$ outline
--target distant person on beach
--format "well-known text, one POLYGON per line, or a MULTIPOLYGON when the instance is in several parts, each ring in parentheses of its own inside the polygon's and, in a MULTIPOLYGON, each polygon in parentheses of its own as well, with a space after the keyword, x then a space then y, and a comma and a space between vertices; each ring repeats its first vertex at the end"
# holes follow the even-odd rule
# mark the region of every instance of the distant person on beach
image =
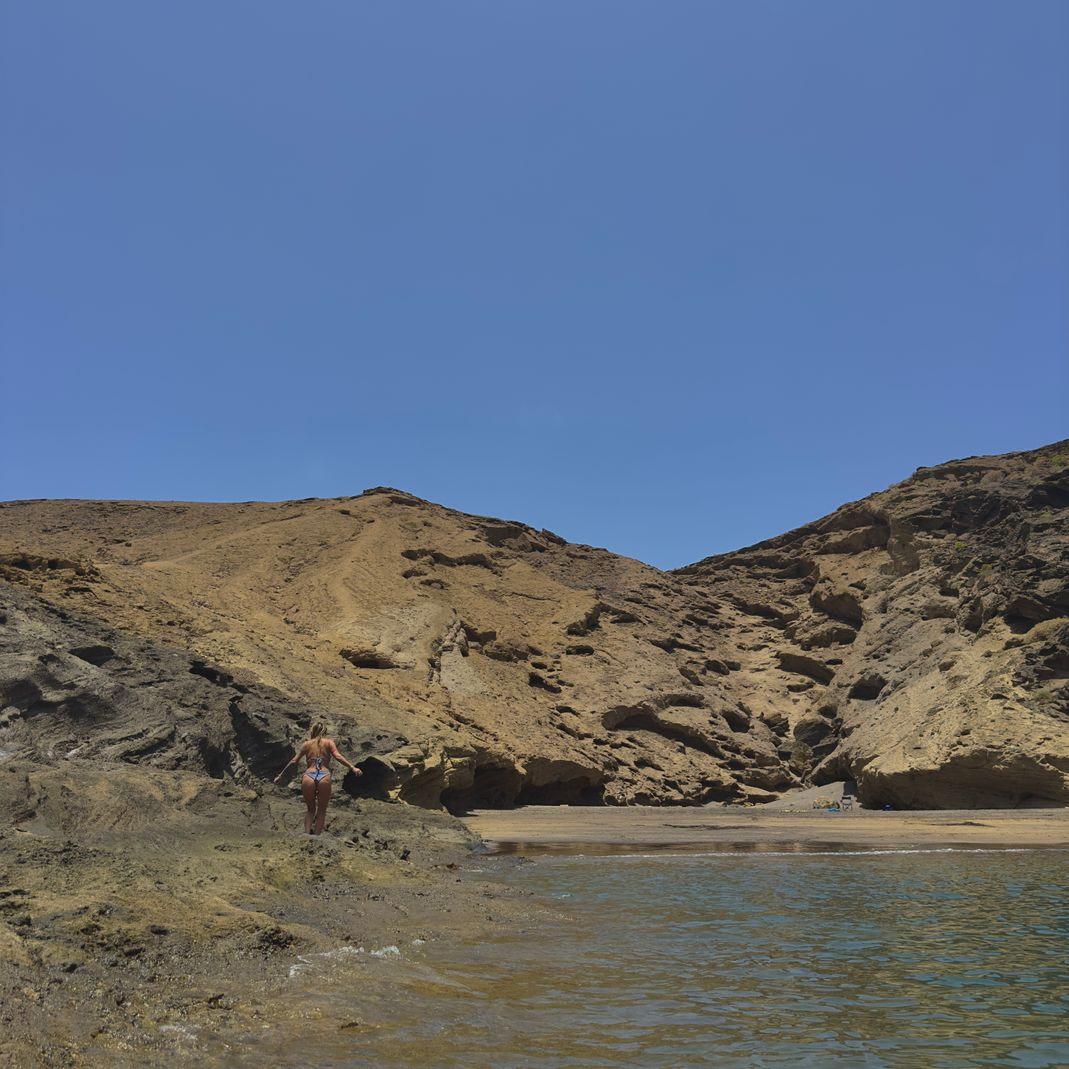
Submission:
POLYGON ((332 794, 330 764, 331 758, 336 758, 356 776, 362 776, 362 771, 347 760, 339 751, 333 739, 325 737, 326 725, 321 720, 312 725, 309 738, 301 744, 295 755, 272 782, 277 784, 289 768, 303 758, 306 762, 306 768, 301 779, 302 794, 306 805, 305 822, 305 832, 317 835, 323 831, 326 812, 332 794))

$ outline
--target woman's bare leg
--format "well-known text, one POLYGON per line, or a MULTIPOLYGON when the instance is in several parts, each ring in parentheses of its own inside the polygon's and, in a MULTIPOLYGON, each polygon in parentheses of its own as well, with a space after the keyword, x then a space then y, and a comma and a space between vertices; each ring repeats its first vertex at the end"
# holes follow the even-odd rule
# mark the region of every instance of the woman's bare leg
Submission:
POLYGON ((331 777, 327 776, 317 785, 316 798, 317 807, 314 828, 314 834, 320 834, 324 827, 326 811, 330 800, 332 791, 331 784, 331 777))
POLYGON ((306 833, 312 834, 316 813, 316 806, 317 784, 308 776, 302 776, 301 783, 302 793, 306 806, 304 821, 306 833))

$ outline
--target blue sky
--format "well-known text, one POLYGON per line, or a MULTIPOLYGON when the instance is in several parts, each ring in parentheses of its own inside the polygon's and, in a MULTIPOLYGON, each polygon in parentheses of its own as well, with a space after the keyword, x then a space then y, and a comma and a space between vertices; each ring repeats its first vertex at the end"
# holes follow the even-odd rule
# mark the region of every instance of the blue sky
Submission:
POLYGON ((512 517, 669 568, 772 536, 947 458, 1032 448, 1069 435, 1069 6, 1060 0, 810 0, 568 0, 456 2, 217 0, 5 3, 0 8, 4 446, 0 456, 0 499, 44 497, 234 500, 346 495, 386 483, 468 512, 512 517))

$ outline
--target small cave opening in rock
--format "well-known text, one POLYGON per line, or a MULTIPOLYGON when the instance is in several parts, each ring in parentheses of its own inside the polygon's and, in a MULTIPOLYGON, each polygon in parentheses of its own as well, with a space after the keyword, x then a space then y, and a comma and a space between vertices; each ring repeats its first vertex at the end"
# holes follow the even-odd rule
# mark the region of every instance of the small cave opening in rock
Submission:
POLYGON ((1006 605, 1003 615, 1004 620, 1012 633, 1019 635, 1028 633, 1038 624, 1056 616, 1064 610, 1046 604, 1041 600, 1028 596, 1019 596, 1014 598, 1006 605))
POLYGON ((867 674, 858 679, 851 687, 848 693, 849 698, 869 701, 874 700, 878 697, 886 685, 886 680, 876 674, 867 674))
MULTIPOLYGON (((858 794, 856 782, 851 778, 851 772, 849 766, 843 758, 836 756, 818 765, 811 774, 809 782, 812 786, 824 786, 837 784, 846 781, 850 788, 850 793, 858 799, 859 804, 862 804, 858 794)), ((847 788, 843 787, 843 794, 847 794, 847 788)))
POLYGON ((110 646, 100 644, 73 648, 69 650, 71 655, 90 664, 98 667, 115 657, 115 652, 110 646))
POLYGON ((534 688, 541 689, 553 694, 561 694, 562 688, 546 679, 536 672, 530 671, 528 677, 528 685, 534 688))
POLYGON ((510 808, 515 804, 524 778, 513 766, 484 765, 476 768, 471 785, 466 787, 453 787, 442 791, 440 802, 452 815, 462 815, 476 809, 510 808))
POLYGON ((675 707, 701 709, 705 705, 703 697, 699 694, 689 693, 677 693, 668 695, 664 699, 664 704, 666 708, 675 707))
POLYGON ((786 672, 802 675, 819 683, 826 685, 833 680, 835 673, 830 660, 826 662, 800 654, 782 650, 775 653, 780 667, 786 672))
POLYGON ((859 790, 856 796, 857 801, 861 808, 868 810, 890 810, 907 812, 919 808, 928 808, 905 803, 895 792, 870 786, 863 790, 859 790))
POLYGON ((368 669, 392 669, 398 666, 388 657, 374 651, 346 649, 342 649, 339 654, 354 667, 368 669))
MULTIPOLYGON (((721 708, 721 714, 731 731, 737 734, 745 734, 749 732, 752 726, 752 719, 750 715, 740 709, 729 707, 721 708)), ((726 744, 726 749, 731 749, 731 744, 726 744)))
POLYGON ((462 628, 467 639, 470 644, 480 646, 485 646, 495 641, 498 638, 497 631, 492 629, 480 630, 476 627, 466 622, 462 622, 462 628))
POLYGON ((604 801, 604 784, 593 783, 588 777, 581 777, 539 785, 525 783, 514 801, 516 805, 531 805, 544 806, 567 805, 594 806, 602 805, 604 801))
POLYGON ((355 762, 363 775, 356 777, 346 771, 341 783, 343 789, 349 796, 370 798, 381 800, 388 800, 388 790, 394 778, 394 772, 386 763, 374 757, 368 757, 355 762))
POLYGON ((1069 507, 1069 489, 1064 484, 1064 476, 1060 476, 1063 485, 1058 485, 1052 478, 1041 484, 1030 493, 1028 503, 1032 508, 1043 509, 1055 508, 1060 509, 1069 507))

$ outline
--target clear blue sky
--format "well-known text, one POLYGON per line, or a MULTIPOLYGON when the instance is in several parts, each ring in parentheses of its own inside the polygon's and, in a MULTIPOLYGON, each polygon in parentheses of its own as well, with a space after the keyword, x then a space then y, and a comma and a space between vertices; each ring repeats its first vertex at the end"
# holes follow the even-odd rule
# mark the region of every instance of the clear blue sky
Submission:
POLYGON ((1069 435, 1069 8, 1063 0, 644 0, 380 0, 2 2, 2 416, 0 498, 73 497, 233 500, 345 495, 385 483, 463 510, 515 518, 667 567, 770 537, 933 464, 955 457, 1030 448, 1069 435))

